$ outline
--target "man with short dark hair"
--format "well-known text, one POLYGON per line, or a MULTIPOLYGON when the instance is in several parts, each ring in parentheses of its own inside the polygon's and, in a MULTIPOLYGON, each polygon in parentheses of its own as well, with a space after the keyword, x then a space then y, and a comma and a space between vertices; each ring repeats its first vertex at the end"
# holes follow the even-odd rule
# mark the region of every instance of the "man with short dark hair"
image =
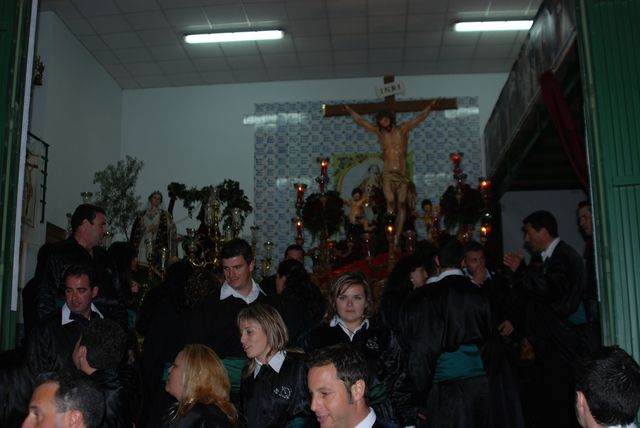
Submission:
POLYGON ((95 303, 106 316, 119 322, 125 329, 127 325, 127 315, 124 295, 117 280, 117 273, 111 266, 105 249, 100 246, 107 231, 105 212, 102 208, 89 204, 82 204, 76 208, 71 218, 72 235, 64 241, 49 245, 41 266, 40 262, 36 268, 36 274, 32 285, 35 289, 35 302, 29 302, 25 301, 25 305, 36 305, 37 319, 42 319, 53 312, 63 304, 63 275, 66 268, 71 265, 84 265, 91 266, 94 273, 93 283, 101 291, 95 298, 95 303))
POLYGON ((102 426, 104 410, 104 402, 102 394, 96 387, 90 379, 78 372, 63 371, 57 373, 53 373, 43 377, 38 381, 29 404, 29 413, 23 423, 22 428, 97 428, 102 426))
POLYGON ((568 427, 575 426, 575 418, 572 409, 574 400, 572 371, 578 358, 587 353, 589 348, 581 329, 587 322, 586 314, 583 302, 585 282, 584 269, 581 256, 570 246, 559 238, 557 222, 554 216, 548 211, 535 211, 523 219, 524 242, 532 251, 541 255, 543 262, 542 270, 523 264, 523 252, 507 253, 504 257, 504 263, 511 270, 514 289, 523 294, 528 331, 524 332, 535 353, 536 363, 540 370, 540 375, 535 378, 540 392, 534 394, 536 402, 535 411, 544 427, 568 427))
POLYGON ((139 388, 130 369, 126 368, 126 375, 122 377, 126 379, 126 383, 122 381, 119 369, 125 355, 127 342, 126 333, 118 324, 111 320, 98 318, 91 321, 78 340, 73 351, 72 357, 75 367, 91 378, 99 387, 104 394, 105 406, 105 417, 103 426, 107 428, 117 428, 132 427, 140 404, 136 400, 139 388))
MULTIPOLYGON (((305 252, 303 247, 297 244, 291 244, 285 249, 283 261, 293 259, 300 261, 304 265, 305 252)), ((276 279, 276 274, 264 277, 260 283, 260 288, 264 291, 267 296, 274 296, 277 294, 276 279)))
POLYGON ((68 267, 63 275, 65 302, 62 307, 38 322, 31 333, 27 341, 27 354, 31 368, 36 374, 56 371, 66 368, 73 368, 73 363, 71 357, 75 344, 83 331, 92 319, 101 318, 102 315, 92 302, 99 290, 92 282, 92 273, 90 267, 83 265, 73 265, 68 267))
POLYGON ((629 354, 617 346, 612 346, 601 348, 582 361, 576 372, 576 413, 579 424, 584 428, 635 428, 634 420, 640 407, 640 367, 629 354))
POLYGON ((384 426, 376 420, 376 414, 369 406, 367 400, 368 365, 364 357, 355 349, 347 344, 343 343, 319 349, 311 355, 308 361, 308 387, 312 398, 311 409, 315 414, 321 428, 375 428, 384 426))

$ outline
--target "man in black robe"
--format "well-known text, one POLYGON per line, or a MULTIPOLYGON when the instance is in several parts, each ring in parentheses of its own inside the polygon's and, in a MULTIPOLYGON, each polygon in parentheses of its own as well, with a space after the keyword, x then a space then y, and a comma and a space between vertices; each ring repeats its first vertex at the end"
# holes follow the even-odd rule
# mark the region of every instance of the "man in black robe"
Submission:
POLYGON ((463 254, 462 244, 455 239, 442 244, 435 258, 438 274, 433 283, 424 286, 419 300, 407 306, 406 324, 412 337, 407 337, 409 360, 408 372, 411 376, 417 396, 427 397, 423 404, 426 408, 418 415, 428 427, 468 427, 515 428, 523 426, 519 397, 514 378, 503 352, 497 325, 492 318, 491 307, 487 294, 467 277, 461 269, 463 254))
POLYGON ((574 399, 572 374, 577 360, 589 350, 580 328, 588 322, 583 300, 585 287, 584 267, 580 255, 571 247, 559 238, 557 223, 553 215, 547 211, 536 211, 523 219, 525 244, 533 251, 541 254, 543 262, 543 270, 524 265, 522 252, 504 254, 504 262, 513 274, 514 288, 525 296, 526 336, 533 346, 536 360, 541 375, 537 379, 539 390, 534 396, 536 412, 544 427, 576 427, 573 405, 574 399))

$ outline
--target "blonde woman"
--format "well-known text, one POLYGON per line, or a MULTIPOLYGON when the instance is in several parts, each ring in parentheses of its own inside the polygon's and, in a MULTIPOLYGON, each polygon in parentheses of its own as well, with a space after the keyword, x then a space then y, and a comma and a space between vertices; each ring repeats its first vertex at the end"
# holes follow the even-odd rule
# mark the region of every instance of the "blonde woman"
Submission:
POLYGON ((237 416, 236 410, 229 400, 230 385, 227 373, 221 361, 214 351, 206 346, 198 344, 186 345, 178 354, 169 370, 169 376, 165 388, 177 401, 164 427, 171 428, 236 428, 237 416))
POLYGON ((242 310, 237 318, 243 348, 249 361, 241 383, 241 400, 240 411, 249 428, 292 427, 316 426, 310 408, 310 399, 307 384, 307 376, 304 355, 297 352, 292 352, 285 349, 288 339, 287 329, 282 318, 276 309, 268 305, 256 304, 242 310))

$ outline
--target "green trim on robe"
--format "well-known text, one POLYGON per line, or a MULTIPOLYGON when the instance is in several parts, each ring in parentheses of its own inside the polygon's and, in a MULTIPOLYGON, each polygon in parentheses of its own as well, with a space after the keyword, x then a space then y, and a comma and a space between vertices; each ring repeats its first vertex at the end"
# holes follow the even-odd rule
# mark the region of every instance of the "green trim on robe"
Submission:
POLYGON ((486 374, 478 347, 474 344, 463 344, 455 351, 442 353, 438 358, 434 375, 433 383, 438 383, 455 380, 459 380, 479 376, 486 374))
POLYGON ((227 371, 231 386, 231 393, 236 394, 240 392, 240 386, 242 378, 243 370, 247 363, 247 358, 239 357, 228 357, 221 360, 227 371))

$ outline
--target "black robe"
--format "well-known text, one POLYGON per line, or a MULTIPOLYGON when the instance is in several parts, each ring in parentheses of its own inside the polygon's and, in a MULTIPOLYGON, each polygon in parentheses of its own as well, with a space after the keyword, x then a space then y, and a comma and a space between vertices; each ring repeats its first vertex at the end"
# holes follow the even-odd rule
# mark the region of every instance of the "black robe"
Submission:
POLYGON ((509 372, 491 314, 490 304, 485 293, 463 275, 448 275, 437 282, 423 287, 406 306, 407 312, 405 322, 408 332, 409 372, 417 393, 428 394, 426 417, 429 424, 434 423, 438 426, 453 426, 522 427, 522 417, 519 404, 519 398, 512 374, 509 372), (469 347, 475 345, 482 354, 482 364, 486 374, 476 374, 435 384, 434 377, 439 359, 443 354, 458 351, 462 346, 469 347))
POLYGON ((241 388, 241 402, 240 411, 247 423, 248 428, 269 428, 283 427, 295 419, 302 425, 295 426, 316 426, 315 419, 310 409, 310 397, 307 385, 307 371, 303 354, 288 352, 278 374, 268 365, 263 365, 255 379, 253 372, 249 373, 242 379, 241 388))
POLYGON ((411 398, 405 368, 404 354, 397 337, 391 329, 373 320, 369 320, 369 326, 358 330, 351 341, 339 325, 331 327, 328 323, 323 323, 311 330, 305 342, 305 351, 309 353, 321 348, 341 343, 350 344, 363 354, 368 363, 370 377, 369 390, 380 391, 382 395, 375 394, 371 399, 370 405, 377 414, 378 419, 391 422, 396 421, 409 424, 413 423, 415 412, 411 404, 411 398))
POLYGON ((204 405, 206 404, 196 403, 189 411, 186 415, 179 419, 170 421, 164 424, 162 428, 233 428, 237 425, 231 423, 221 409, 214 404, 204 405))

